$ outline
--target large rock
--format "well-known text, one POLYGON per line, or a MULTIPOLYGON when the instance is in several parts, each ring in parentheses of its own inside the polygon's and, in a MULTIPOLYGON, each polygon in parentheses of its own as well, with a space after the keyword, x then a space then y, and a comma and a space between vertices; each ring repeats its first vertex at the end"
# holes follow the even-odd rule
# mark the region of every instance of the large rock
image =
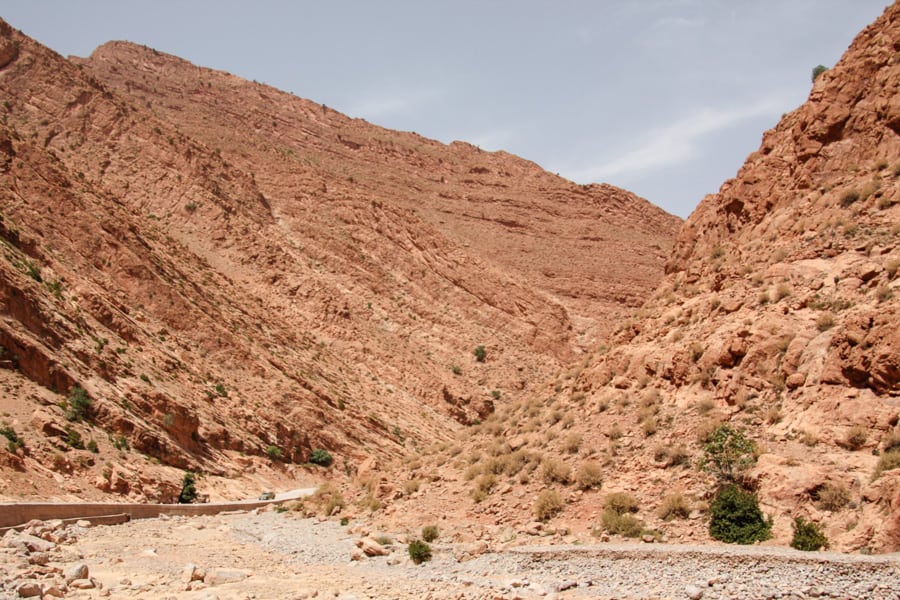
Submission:
POLYGON ((377 541, 369 536, 356 541, 356 546, 367 556, 371 557, 388 555, 391 552, 383 546, 377 541))

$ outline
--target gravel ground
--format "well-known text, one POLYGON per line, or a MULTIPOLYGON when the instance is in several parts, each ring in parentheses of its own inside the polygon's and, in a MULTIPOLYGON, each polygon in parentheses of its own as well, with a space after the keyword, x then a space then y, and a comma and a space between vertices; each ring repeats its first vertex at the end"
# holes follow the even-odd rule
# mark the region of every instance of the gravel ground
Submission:
MULTIPOLYGON (((376 578, 395 582, 399 588, 407 582, 425 583, 438 590, 460 589, 487 597, 538 597, 557 594, 565 598, 691 598, 717 599, 838 598, 900 599, 900 555, 869 556, 828 553, 804 553, 790 549, 765 546, 703 546, 648 544, 607 544, 588 546, 529 546, 482 554, 464 562, 457 561, 458 545, 434 543, 435 559, 418 567, 405 558, 405 546, 397 546, 391 556, 368 558, 356 566, 376 578)), ((357 536, 348 535, 347 529, 332 521, 287 518, 275 512, 241 518, 231 525, 238 539, 286 556, 286 561, 305 566, 320 565, 346 566, 357 536)))
POLYGON ((147 519, 114 526, 37 525, 28 533, 9 532, 0 542, 0 598, 18 598, 21 590, 68 598, 227 600, 329 598, 346 600, 385 599, 503 600, 540 598, 555 599, 794 599, 807 598, 900 599, 900 555, 867 556, 801 552, 770 546, 703 546, 605 543, 587 546, 558 545, 506 547, 498 544, 491 552, 486 542, 453 544, 441 539, 433 543, 433 560, 417 566, 409 559, 403 534, 388 534, 395 542, 386 545, 387 555, 350 560, 364 534, 380 535, 358 521, 343 527, 337 521, 299 518, 294 512, 256 511, 212 516, 147 519), (80 580, 72 581, 67 573, 84 567, 80 580))

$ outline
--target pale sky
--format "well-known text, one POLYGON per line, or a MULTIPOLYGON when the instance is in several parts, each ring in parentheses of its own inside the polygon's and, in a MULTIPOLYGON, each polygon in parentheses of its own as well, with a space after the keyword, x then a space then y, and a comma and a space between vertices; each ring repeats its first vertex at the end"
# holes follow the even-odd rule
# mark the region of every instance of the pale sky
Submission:
POLYGON ((884 0, 315 0, 154 0, 0 0, 0 17, 63 55, 86 56, 106 40, 129 40, 210 67, 262 82, 388 128, 411 131, 445 142, 462 139, 488 150, 505 149, 579 183, 604 181, 631 190, 672 213, 686 217, 706 193, 715 192, 759 145, 762 133, 805 100, 810 90, 810 72, 817 63, 832 67, 856 35, 890 4, 884 0))

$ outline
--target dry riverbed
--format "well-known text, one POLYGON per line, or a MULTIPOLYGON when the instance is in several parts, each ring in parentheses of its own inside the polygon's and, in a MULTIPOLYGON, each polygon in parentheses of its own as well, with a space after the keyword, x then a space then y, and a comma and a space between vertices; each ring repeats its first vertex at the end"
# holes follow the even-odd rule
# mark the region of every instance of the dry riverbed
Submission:
POLYGON ((704 598, 849 598, 900 599, 900 555, 870 556, 799 552, 777 547, 691 546, 632 544, 563 545, 559 537, 528 538, 549 544, 517 546, 483 541, 456 544, 440 538, 432 544, 433 560, 415 566, 408 557, 405 532, 377 532, 358 520, 343 526, 336 520, 301 518, 295 513, 269 510, 211 516, 147 519, 114 526, 39 524, 22 533, 7 533, 0 545, 0 598, 34 597, 97 598, 261 599, 332 598, 354 599, 423 598, 509 599, 514 598, 704 598))

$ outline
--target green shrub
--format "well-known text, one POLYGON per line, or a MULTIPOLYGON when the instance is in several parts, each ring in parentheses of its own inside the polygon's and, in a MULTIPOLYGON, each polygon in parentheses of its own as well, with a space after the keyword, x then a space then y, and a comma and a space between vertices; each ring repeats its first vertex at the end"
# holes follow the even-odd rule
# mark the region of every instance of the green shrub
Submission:
POLYGON ((182 489, 177 502, 186 504, 193 503, 196 499, 198 494, 197 493, 195 485, 196 475, 191 472, 186 472, 183 477, 182 484, 182 489))
POLYGON ((486 358, 486 351, 484 345, 479 345, 474 349, 473 353, 475 357, 477 362, 481 362, 481 363, 485 362, 486 358))
POLYGON ((825 66, 820 64, 812 69, 811 78, 811 82, 812 80, 813 84, 820 75, 829 69, 825 66))
POLYGON ((439 528, 435 525, 430 525, 422 527, 421 533, 422 539, 426 542, 432 542, 439 538, 439 528))
POLYGON ((644 528, 644 522, 631 514, 620 514, 607 507, 602 514, 601 520, 604 530, 612 534, 616 534, 631 538, 640 536, 644 528))
POLYGON ((755 494, 747 491, 732 483, 725 486, 719 490, 710 507, 711 518, 709 527, 710 535, 715 539, 728 543, 748 544, 768 539, 771 535, 772 521, 764 518, 759 506, 758 499, 755 494))
POLYGON ((282 457, 282 450, 278 446, 270 445, 266 448, 265 452, 269 459, 273 460, 280 460, 282 457))
POLYGON ((408 552, 411 559, 416 565, 431 560, 432 556, 431 547, 426 542, 419 540, 413 540, 408 545, 408 552))
POLYGON ((65 441, 67 445, 75 449, 84 449, 84 443, 82 438, 79 432, 75 430, 70 427, 65 428, 66 437, 65 441))
POLYGON ((557 515, 563 508, 563 503, 558 493, 554 490, 548 489, 544 489, 539 494, 535 501, 534 510, 535 517, 540 521, 545 521, 557 515))
POLYGON ((699 465, 701 469, 715 475, 718 479, 728 482, 735 481, 742 473, 756 462, 756 448, 754 442, 739 431, 732 428, 726 424, 721 424, 709 436, 703 448, 704 453, 699 465))
POLYGON ((66 409, 66 419, 73 422, 77 422, 88 419, 92 405, 92 401, 85 390, 79 386, 75 386, 71 390, 67 398, 66 409))
POLYGON ((15 453, 17 449, 24 447, 24 441, 15 431, 12 427, 8 425, 0 428, 0 435, 7 438, 7 450, 11 453, 15 453))
POLYGON ((88 450, 93 453, 99 453, 99 449, 97 444, 95 440, 91 439, 86 445, 87 450, 88 450))
POLYGON ((325 467, 331 466, 333 458, 327 450, 321 448, 317 448, 312 451, 309 460, 310 463, 325 467))
POLYGON ((793 536, 790 546, 796 549, 804 551, 816 551, 822 548, 827 548, 829 544, 828 539, 816 523, 811 522, 807 522, 801 517, 796 517, 793 522, 793 536))

